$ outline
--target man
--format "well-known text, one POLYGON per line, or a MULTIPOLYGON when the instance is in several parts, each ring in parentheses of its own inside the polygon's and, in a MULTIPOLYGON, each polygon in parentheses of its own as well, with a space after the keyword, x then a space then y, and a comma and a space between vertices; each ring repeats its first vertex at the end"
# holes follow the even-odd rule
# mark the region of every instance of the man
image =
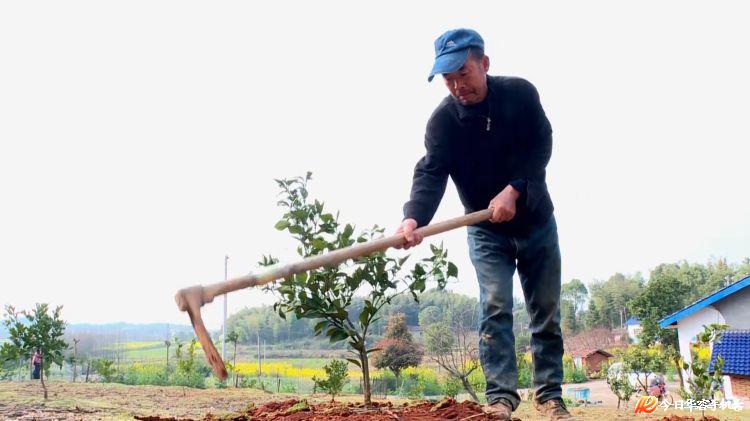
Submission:
POLYGON ((36 349, 32 357, 31 362, 33 366, 32 379, 40 379, 41 373, 42 355, 40 349, 36 349))
POLYGON ((534 366, 535 407, 553 420, 572 419, 561 398, 563 341, 560 326, 559 306, 561 281, 559 246, 552 202, 546 187, 545 171, 552 149, 551 129, 534 86, 523 79, 507 77, 488 77, 489 59, 484 53, 484 40, 473 30, 459 29, 446 32, 435 41, 436 60, 427 81, 440 73, 450 94, 438 106, 428 121, 425 140, 426 154, 416 165, 410 199, 404 206, 404 219, 396 232, 405 234, 405 249, 419 244, 423 239, 413 230, 430 222, 443 196, 449 175, 454 182, 467 213, 491 207, 493 211, 491 220, 467 228, 470 256, 478 277, 480 293, 479 355, 487 382, 487 411, 496 414, 502 419, 511 419, 511 413, 521 403, 517 388, 517 371, 512 323, 512 275, 518 270, 530 318, 531 344, 534 366))

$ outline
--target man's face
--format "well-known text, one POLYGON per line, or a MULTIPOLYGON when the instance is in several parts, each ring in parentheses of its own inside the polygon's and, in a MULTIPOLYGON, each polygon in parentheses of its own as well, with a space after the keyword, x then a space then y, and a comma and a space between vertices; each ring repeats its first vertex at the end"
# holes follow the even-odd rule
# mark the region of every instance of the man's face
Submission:
POLYGON ((459 100, 464 105, 472 105, 477 104, 483 101, 487 94, 487 89, 486 76, 489 65, 489 58, 485 55, 481 59, 477 59, 470 54, 463 66, 455 72, 443 74, 444 81, 452 96, 459 100))

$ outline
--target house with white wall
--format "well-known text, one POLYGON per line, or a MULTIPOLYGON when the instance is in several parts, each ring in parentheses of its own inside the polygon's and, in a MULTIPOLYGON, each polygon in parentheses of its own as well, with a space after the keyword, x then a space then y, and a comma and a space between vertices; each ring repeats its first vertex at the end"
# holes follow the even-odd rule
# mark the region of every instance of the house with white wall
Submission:
POLYGON ((639 340, 638 336, 642 332, 642 328, 639 319, 635 317, 631 317, 625 322, 626 330, 627 328, 628 337, 629 341, 634 344, 638 344, 639 340))
POLYGON ((691 349, 691 344, 696 342, 697 335, 703 330, 703 325, 707 326, 713 323, 726 324, 729 328, 725 333, 729 344, 731 338, 731 345, 713 348, 712 360, 716 360, 717 352, 725 359, 724 382, 725 395, 728 399, 737 398, 750 398, 750 342, 743 339, 745 335, 750 335, 750 275, 711 294, 660 320, 659 324, 661 328, 672 328, 677 329, 680 352, 683 360, 688 363, 692 362, 691 349))

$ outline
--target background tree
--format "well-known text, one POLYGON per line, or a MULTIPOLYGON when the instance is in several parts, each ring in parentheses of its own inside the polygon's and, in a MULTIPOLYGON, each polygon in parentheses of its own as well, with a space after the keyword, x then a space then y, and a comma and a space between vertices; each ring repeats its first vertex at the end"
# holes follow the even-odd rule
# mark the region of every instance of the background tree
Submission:
POLYGON ((586 328, 591 328, 603 326, 611 328, 622 327, 630 315, 628 304, 630 300, 640 294, 643 287, 644 280, 640 273, 628 276, 618 273, 614 273, 606 282, 591 282, 588 289, 590 296, 586 328))
POLYGON ((3 360, 21 358, 28 360, 37 349, 41 350, 42 358, 42 372, 40 378, 45 400, 48 396, 47 388, 44 379, 53 363, 62 368, 64 353, 68 346, 62 338, 65 330, 65 323, 60 317, 62 306, 58 306, 50 315, 48 304, 37 304, 32 312, 17 312, 13 306, 6 306, 6 318, 3 322, 9 333, 8 341, 2 344, 0 351, 3 360))
POLYGON ((561 316, 563 333, 567 336, 575 334, 581 330, 583 324, 582 321, 584 306, 588 296, 588 291, 585 285, 578 279, 574 279, 562 285, 561 292, 561 316))
MULTIPOLYGON (((369 355, 375 349, 367 347, 371 324, 379 317, 380 310, 400 294, 408 291, 416 302, 419 294, 425 291, 428 280, 433 280, 442 288, 448 279, 457 277, 457 267, 447 260, 447 252, 441 247, 430 245, 432 256, 416 263, 408 273, 403 273, 402 268, 408 256, 398 259, 388 257, 383 251, 345 262, 334 267, 327 267, 291 276, 272 287, 280 296, 274 308, 282 318, 291 313, 298 319, 305 318, 317 320, 314 330, 315 335, 324 334, 333 342, 346 341, 355 358, 346 359, 361 368, 363 376, 364 399, 367 406, 371 404, 369 365, 369 355), (349 311, 355 295, 360 289, 368 291, 362 308, 356 316, 349 311)), ((382 236, 384 229, 375 226, 355 237, 353 225, 340 225, 338 217, 324 211, 324 204, 316 200, 312 202, 308 201, 307 183, 312 177, 309 171, 305 177, 276 181, 281 189, 282 200, 277 203, 287 211, 276 225, 277 230, 288 231, 299 243, 297 253, 303 258, 346 247, 356 243, 366 242, 382 236)), ((264 266, 275 264, 278 260, 270 256, 264 256, 260 264, 264 266)))
POLYGON ((470 327, 476 325, 476 312, 472 311, 469 315, 461 311, 452 310, 448 312, 449 321, 433 324, 424 331, 424 345, 429 357, 445 370, 451 376, 460 381, 464 388, 475 402, 480 402, 468 377, 479 367, 477 343, 478 343, 476 331, 470 327), (468 325, 465 322, 467 318, 475 322, 468 325))
POLYGON ((663 344, 665 351, 665 355, 674 366, 679 378, 679 386, 682 390, 684 385, 683 373, 680 360, 679 347, 676 329, 661 329, 658 323, 662 318, 683 308, 686 303, 684 284, 681 279, 679 266, 664 264, 658 266, 652 270, 647 284, 640 294, 630 301, 629 307, 634 315, 639 318, 642 330, 639 336, 640 343, 646 346, 650 346, 656 343, 663 344))
POLYGON ((375 348, 380 349, 373 356, 373 363, 375 367, 381 369, 386 368, 392 371, 396 378, 397 385, 399 384, 401 372, 405 368, 418 366, 422 359, 424 353, 420 347, 413 340, 412 336, 407 327, 405 315, 401 312, 390 316, 384 339, 375 344, 375 348))

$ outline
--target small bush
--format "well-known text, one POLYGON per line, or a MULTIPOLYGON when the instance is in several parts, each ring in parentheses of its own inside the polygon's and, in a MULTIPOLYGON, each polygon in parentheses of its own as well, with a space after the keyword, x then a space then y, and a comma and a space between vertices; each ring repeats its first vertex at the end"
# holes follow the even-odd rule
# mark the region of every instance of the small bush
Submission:
POLYGON ((157 385, 164 386, 170 384, 170 374, 171 370, 167 369, 164 365, 146 365, 138 363, 134 363, 126 367, 122 371, 122 383, 130 385, 157 385))
POLYGON ((531 387, 532 381, 532 366, 526 359, 524 354, 518 353, 516 359, 517 364, 518 380, 518 388, 527 388, 531 387))
POLYGON ((318 379, 317 377, 313 377, 313 381, 315 382, 315 387, 320 389, 331 395, 333 401, 337 395, 339 395, 343 387, 348 381, 348 363, 343 360, 332 359, 330 363, 324 366, 324 369, 327 375, 326 379, 318 379))
POLYGON ((103 381, 107 383, 120 381, 120 377, 115 366, 113 361, 105 358, 100 358, 92 361, 91 369, 100 376, 103 381))
POLYGON ((410 374, 405 377, 401 387, 401 391, 400 395, 405 396, 409 398, 415 400, 424 398, 425 386, 425 381, 420 375, 416 374, 410 374))
POLYGON ((445 396, 455 399, 462 389, 461 381, 452 376, 448 376, 445 380, 443 384, 444 384, 444 392, 445 396))
POLYGON ((572 362, 564 362, 563 367, 563 379, 564 383, 578 383, 587 382, 588 378, 585 371, 581 368, 576 368, 572 362))

